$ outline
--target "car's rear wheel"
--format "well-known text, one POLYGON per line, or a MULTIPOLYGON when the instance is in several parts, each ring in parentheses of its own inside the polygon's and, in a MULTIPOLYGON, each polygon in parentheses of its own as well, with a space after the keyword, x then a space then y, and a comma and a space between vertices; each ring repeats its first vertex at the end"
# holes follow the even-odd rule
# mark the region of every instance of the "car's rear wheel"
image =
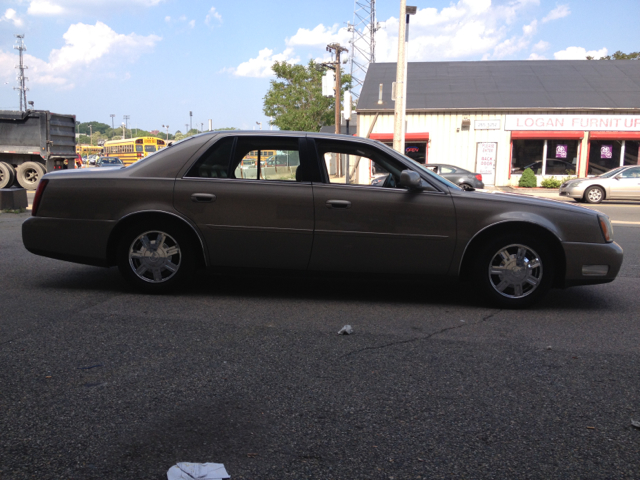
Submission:
POLYGON ((605 193, 602 188, 597 186, 593 186, 588 188, 585 192, 583 197, 585 202, 592 204, 597 204, 602 202, 605 197, 605 193))
POLYGON ((12 186, 15 180, 15 171, 12 165, 5 162, 0 162, 0 188, 4 188, 12 186))
POLYGON ((475 267, 475 279, 482 293, 494 304, 503 308, 521 308, 529 306, 538 300, 548 291, 552 284, 555 270, 553 256, 544 243, 526 235, 518 234, 510 234, 500 236, 490 241, 480 250, 475 267))
POLYGON ((117 262, 120 272, 129 283, 137 289, 149 293, 165 293, 186 285, 193 275, 196 265, 196 256, 193 244, 183 228, 173 224, 158 225, 149 223, 129 227, 121 237, 117 249, 117 262))
POLYGON ((28 190, 35 190, 37 187, 41 178, 46 173, 44 167, 40 164, 36 162, 26 162, 18 166, 16 178, 20 186, 28 190))

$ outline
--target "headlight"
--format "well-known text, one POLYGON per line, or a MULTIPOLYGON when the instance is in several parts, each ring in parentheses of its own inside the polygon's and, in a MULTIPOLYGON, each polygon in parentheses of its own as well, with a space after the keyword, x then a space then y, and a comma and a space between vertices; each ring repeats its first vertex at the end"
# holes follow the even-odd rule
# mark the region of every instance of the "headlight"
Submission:
POLYGON ((609 217, 605 215, 598 215, 599 224, 603 235, 606 242, 609 243, 613 242, 613 229, 609 217))

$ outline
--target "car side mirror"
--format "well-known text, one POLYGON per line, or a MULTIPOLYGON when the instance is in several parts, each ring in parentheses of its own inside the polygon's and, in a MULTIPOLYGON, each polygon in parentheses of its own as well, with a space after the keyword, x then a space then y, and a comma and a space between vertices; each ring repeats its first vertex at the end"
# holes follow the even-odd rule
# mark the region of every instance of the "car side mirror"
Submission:
POLYGON ((411 190, 422 190, 422 179, 418 173, 410 170, 403 170, 400 175, 399 185, 402 187, 405 187, 411 190))

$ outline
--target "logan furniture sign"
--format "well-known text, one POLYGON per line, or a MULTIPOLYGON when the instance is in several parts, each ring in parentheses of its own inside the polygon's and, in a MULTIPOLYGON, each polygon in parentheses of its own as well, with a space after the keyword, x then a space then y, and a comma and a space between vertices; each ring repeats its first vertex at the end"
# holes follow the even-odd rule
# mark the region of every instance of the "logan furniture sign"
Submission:
POLYGON ((518 130, 522 131, 531 130, 562 130, 573 131, 577 130, 598 131, 640 131, 640 115, 569 115, 506 115, 505 122, 505 130, 518 130))

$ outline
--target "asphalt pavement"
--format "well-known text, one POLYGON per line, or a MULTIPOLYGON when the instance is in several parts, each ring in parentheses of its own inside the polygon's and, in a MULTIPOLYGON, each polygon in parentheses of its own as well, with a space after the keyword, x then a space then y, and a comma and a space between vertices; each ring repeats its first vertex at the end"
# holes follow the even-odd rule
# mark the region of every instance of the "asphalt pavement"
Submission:
POLYGON ((550 479, 638 479, 640 468, 640 430, 631 426, 631 419, 640 420, 640 322, 640 205, 604 204, 595 208, 611 212, 613 220, 639 223, 615 224, 615 236, 626 252, 622 272, 612 284, 554 290, 535 308, 519 311, 490 309, 473 295, 474 285, 430 285, 413 281, 388 283, 365 278, 310 278, 199 274, 189 292, 161 297, 132 293, 115 270, 77 265, 31 255, 22 246, 19 227, 29 214, 0 214, 0 479, 164 479, 169 468, 179 461, 224 463, 233 479, 550 479), (337 332, 345 323, 352 326, 356 334, 338 337, 337 332))

